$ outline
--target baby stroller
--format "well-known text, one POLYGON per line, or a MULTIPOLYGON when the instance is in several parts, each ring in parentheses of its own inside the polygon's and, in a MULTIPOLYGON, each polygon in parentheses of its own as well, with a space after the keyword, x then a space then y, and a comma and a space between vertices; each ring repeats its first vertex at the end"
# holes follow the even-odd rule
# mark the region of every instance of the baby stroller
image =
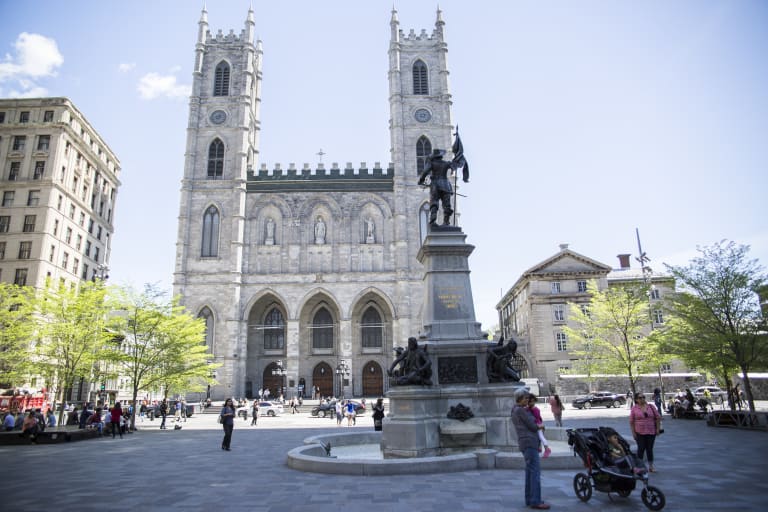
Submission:
POLYGON ((573 483, 575 493, 581 501, 586 502, 591 498, 593 488, 598 491, 609 493, 614 493, 627 498, 636 487, 638 481, 642 483, 641 499, 647 508, 654 511, 662 510, 665 505, 665 497, 662 491, 648 484, 649 473, 644 463, 635 457, 626 441, 614 429, 606 427, 591 428, 567 429, 568 444, 573 447, 575 454, 581 458, 586 468, 586 473, 582 472, 576 474, 573 483), (616 460, 610 455, 608 437, 615 433, 626 455, 616 460))

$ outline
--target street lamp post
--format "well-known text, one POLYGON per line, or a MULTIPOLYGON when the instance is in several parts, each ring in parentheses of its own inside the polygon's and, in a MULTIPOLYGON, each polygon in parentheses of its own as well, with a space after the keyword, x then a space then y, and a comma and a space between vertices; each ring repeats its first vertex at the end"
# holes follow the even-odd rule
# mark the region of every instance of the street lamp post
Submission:
MULTIPOLYGON (((636 228, 636 235, 637 239, 639 256, 637 260, 641 265, 643 280, 647 288, 650 323, 650 331, 654 330, 653 292, 655 288, 653 284, 653 272, 651 268, 648 264, 650 260, 645 252, 642 250, 638 228, 636 228)), ((663 407, 666 402, 665 397, 661 366, 657 366, 657 370, 661 397, 663 407)))
POLYGON ((348 377, 350 373, 350 369, 345 360, 341 360, 335 371, 339 378, 341 398, 343 401, 344 397, 344 380, 348 377))
POLYGON ((283 361, 278 359, 275 363, 276 367, 272 369, 272 376, 281 376, 280 383, 281 388, 279 391, 284 396, 285 389, 284 380, 287 374, 287 370, 283 366, 283 361))

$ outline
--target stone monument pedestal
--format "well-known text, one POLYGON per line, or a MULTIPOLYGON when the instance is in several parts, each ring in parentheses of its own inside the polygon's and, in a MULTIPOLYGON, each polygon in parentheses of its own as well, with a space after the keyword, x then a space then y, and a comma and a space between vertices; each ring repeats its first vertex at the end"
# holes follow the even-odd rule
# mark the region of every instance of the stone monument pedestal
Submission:
POLYGON ((469 274, 468 258, 475 247, 465 243, 466 235, 457 227, 432 227, 417 257, 425 267, 423 313, 424 334, 418 344, 425 349, 432 364, 432 386, 393 386, 387 394, 390 400, 390 413, 383 423, 382 448, 385 458, 423 457, 477 449, 511 450, 517 447, 516 433, 511 423, 510 411, 514 403, 513 393, 524 383, 489 383, 486 365, 488 349, 497 344, 487 340, 476 321, 469 274), (448 418, 448 411, 460 405, 470 410, 472 418, 448 418))

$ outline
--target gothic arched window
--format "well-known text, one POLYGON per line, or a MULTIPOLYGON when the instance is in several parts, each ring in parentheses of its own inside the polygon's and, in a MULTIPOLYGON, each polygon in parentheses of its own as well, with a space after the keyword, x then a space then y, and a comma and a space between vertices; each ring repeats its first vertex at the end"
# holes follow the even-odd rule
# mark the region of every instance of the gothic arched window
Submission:
POLYGON ((329 311, 323 307, 315 313, 312 323, 312 345, 313 349, 332 349, 334 345, 334 335, 333 320, 329 311))
POLYGON ((264 350, 277 350, 285 348, 285 338, 286 328, 282 313, 275 307, 273 307, 266 316, 264 322, 264 350))
POLYGON ((218 257, 219 219, 219 210, 214 206, 210 206, 206 211, 203 218, 202 233, 202 240, 201 257, 218 257))
POLYGON ((413 94, 418 95, 428 95, 427 65, 421 60, 417 60, 413 65, 412 71, 413 75, 413 94))
POLYGON ((213 347, 214 323, 214 319, 212 311, 208 307, 204 307, 197 316, 205 321, 205 344, 207 347, 210 354, 214 353, 213 347))
POLYGON ((361 324, 361 330, 362 348, 381 348, 383 340, 383 325, 381 320, 381 316, 377 310, 371 306, 363 313, 361 324))
POLYGON ((226 62, 222 61, 215 67, 215 74, 213 96, 229 96, 230 67, 226 62))
POLYGON ((224 152, 224 144, 218 137, 209 145, 207 176, 210 179, 214 179, 221 178, 223 174, 224 152))
POLYGON ((427 137, 422 136, 417 140, 416 147, 417 164, 416 166, 417 174, 419 174, 423 171, 430 156, 432 152, 432 148, 431 143, 427 137))

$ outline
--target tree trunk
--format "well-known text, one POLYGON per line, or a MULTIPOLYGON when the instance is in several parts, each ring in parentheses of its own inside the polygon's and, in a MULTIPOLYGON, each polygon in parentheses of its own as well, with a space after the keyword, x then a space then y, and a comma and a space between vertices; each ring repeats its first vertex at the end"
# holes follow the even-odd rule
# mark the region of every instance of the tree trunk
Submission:
POLYGON ((755 412, 755 407, 751 389, 751 383, 748 376, 747 370, 743 365, 741 368, 743 376, 743 383, 745 396, 747 400, 750 412, 755 412))

